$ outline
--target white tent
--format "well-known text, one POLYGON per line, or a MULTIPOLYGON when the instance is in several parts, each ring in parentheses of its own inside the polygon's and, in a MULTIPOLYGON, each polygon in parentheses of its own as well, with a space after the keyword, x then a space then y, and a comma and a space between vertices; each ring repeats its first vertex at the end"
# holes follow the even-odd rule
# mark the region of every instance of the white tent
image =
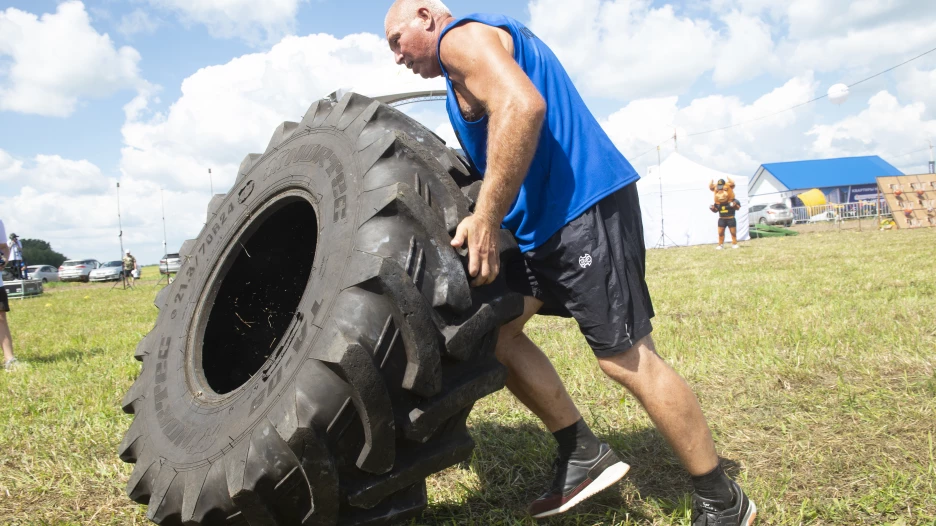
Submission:
MULTIPOLYGON (((748 197, 748 177, 731 175, 700 165, 677 153, 673 153, 658 166, 651 166, 647 175, 639 180, 637 184, 642 214, 646 248, 653 248, 717 243, 717 214, 710 211, 709 206, 714 203, 713 194, 708 187, 710 181, 731 178, 736 184, 735 193, 742 206, 736 213, 738 240, 749 240, 748 197)), ((731 243, 730 233, 725 229, 726 243, 731 243)))

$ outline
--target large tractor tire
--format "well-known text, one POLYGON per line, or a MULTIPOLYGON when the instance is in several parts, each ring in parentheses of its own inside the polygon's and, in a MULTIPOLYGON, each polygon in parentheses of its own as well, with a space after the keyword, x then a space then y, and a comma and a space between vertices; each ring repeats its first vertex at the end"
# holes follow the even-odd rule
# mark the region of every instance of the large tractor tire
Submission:
MULTIPOLYGON (((131 499, 148 505, 147 517, 162 525, 336 525, 382 524, 416 515, 426 506, 425 477, 469 458, 473 445, 465 421, 475 401, 503 387, 506 373, 493 354, 499 327, 522 312, 522 298, 508 292, 502 278, 490 286, 470 289, 463 256, 449 245, 457 224, 470 212, 473 179, 463 159, 432 133, 398 111, 364 96, 351 94, 314 103, 300 123, 283 122, 264 153, 246 156, 232 191, 210 200, 206 226, 196 240, 185 241, 180 252, 183 262, 175 280, 155 298, 159 313, 154 329, 140 343, 134 355, 143 362, 142 372, 122 401, 124 411, 136 415, 118 451, 122 460, 136 464, 126 488, 131 499)), ((502 232, 502 244, 515 254, 516 244, 502 232)))

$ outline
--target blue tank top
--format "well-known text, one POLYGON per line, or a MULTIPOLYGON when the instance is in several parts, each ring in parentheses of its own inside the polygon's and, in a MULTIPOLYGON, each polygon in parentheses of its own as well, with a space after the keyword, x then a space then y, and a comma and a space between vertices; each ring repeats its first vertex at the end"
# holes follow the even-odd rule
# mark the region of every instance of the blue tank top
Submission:
MULTIPOLYGON (((547 111, 534 158, 516 198, 501 225, 513 232, 522 251, 532 250, 546 241, 568 222, 577 217, 604 197, 637 180, 638 174, 615 146, 586 106, 567 73, 553 52, 527 28, 517 21, 506 16, 486 14, 473 14, 456 20, 444 28, 439 38, 438 47, 448 31, 462 23, 472 21, 504 29, 511 34, 514 44, 514 58, 541 94, 547 104, 547 111)), ((488 125, 487 114, 476 121, 466 121, 462 114, 448 72, 439 59, 447 84, 447 112, 460 143, 473 165, 483 174, 486 170, 488 125)))

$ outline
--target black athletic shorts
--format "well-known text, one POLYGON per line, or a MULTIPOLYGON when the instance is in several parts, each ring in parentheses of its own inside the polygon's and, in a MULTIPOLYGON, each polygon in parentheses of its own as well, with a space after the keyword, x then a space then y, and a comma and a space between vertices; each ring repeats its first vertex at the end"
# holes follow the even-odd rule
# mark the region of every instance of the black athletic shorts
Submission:
POLYGON ((10 312, 9 299, 5 288, 0 285, 0 312, 10 312))
POLYGON ((730 218, 719 218, 718 223, 718 227, 722 227, 722 228, 726 227, 737 228, 737 222, 735 217, 730 218))
POLYGON ((605 198, 565 225, 543 244, 507 264, 504 270, 508 285, 513 291, 544 301, 539 314, 574 318, 597 357, 608 357, 630 349, 638 341, 652 332, 651 319, 654 313, 645 278, 645 249, 642 221, 636 184, 630 184, 605 198))

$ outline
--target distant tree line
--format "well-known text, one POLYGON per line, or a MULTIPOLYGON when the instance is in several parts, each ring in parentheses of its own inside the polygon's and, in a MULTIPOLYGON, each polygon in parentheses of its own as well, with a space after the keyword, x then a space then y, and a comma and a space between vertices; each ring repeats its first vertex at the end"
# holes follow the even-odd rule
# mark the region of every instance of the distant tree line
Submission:
POLYGON ((23 250, 23 256, 27 265, 49 265, 58 267, 67 259, 66 256, 52 249, 51 245, 47 241, 36 239, 21 239, 23 250))

